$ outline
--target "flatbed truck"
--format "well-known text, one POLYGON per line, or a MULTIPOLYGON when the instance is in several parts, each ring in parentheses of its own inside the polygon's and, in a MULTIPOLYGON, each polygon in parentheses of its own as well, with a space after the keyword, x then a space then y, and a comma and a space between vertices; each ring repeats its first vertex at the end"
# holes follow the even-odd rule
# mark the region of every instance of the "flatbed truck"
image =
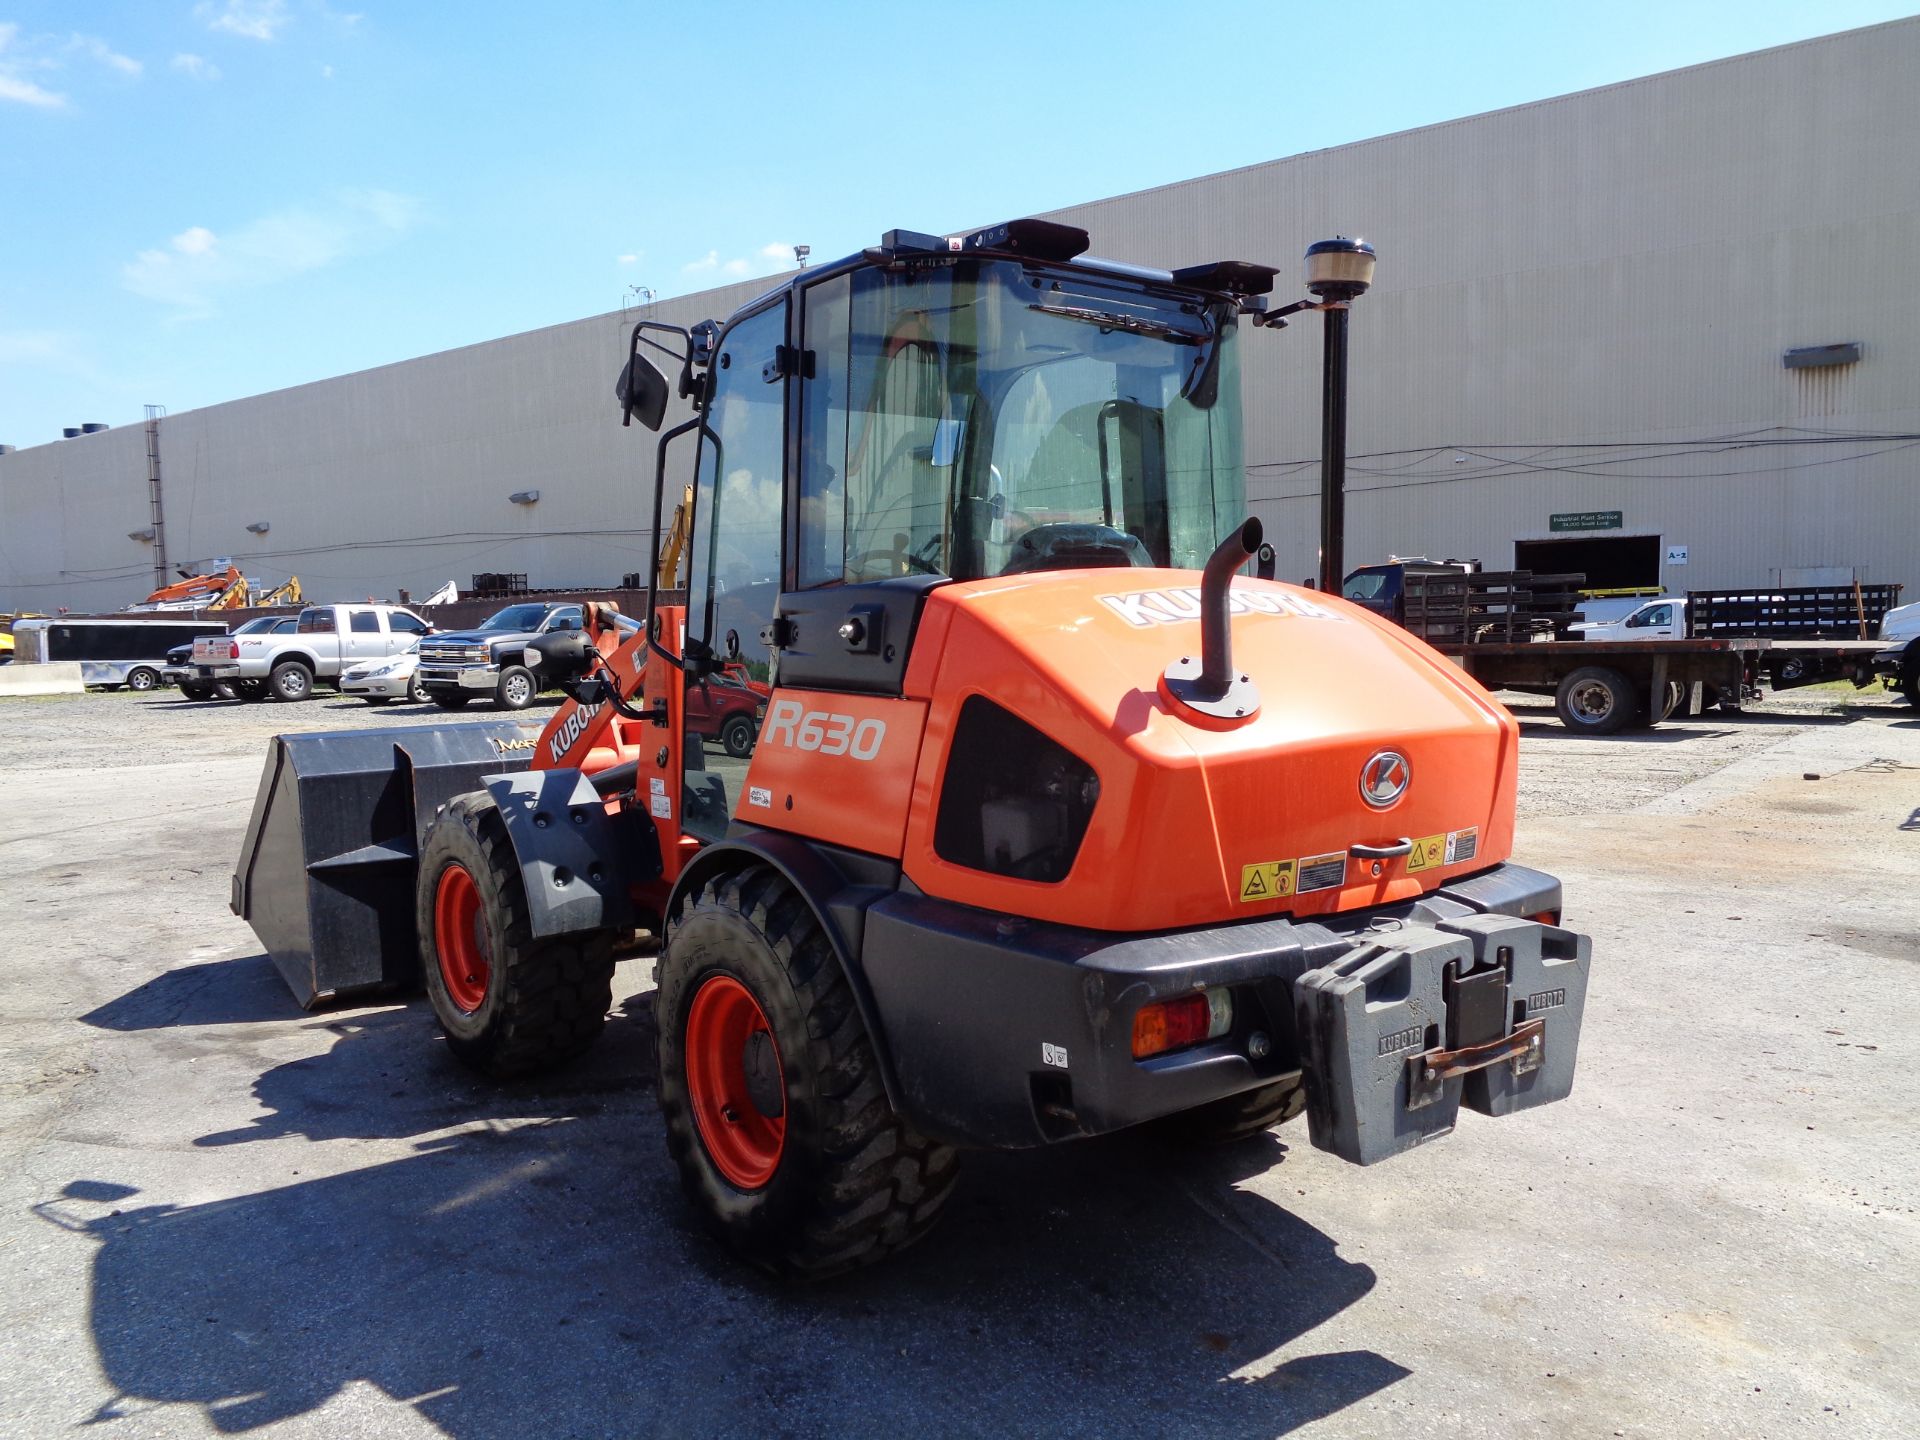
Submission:
POLYGON ((1462 566, 1398 561, 1353 570, 1342 587, 1347 597, 1401 623, 1490 689, 1552 695, 1561 722, 1578 733, 1604 735, 1718 707, 1736 710, 1767 681, 1775 690, 1841 677, 1866 685, 1881 640, 1842 638, 1835 631, 1870 629, 1898 598, 1900 586, 1875 586, 1856 627, 1837 612, 1847 598, 1838 591, 1693 592, 1686 601, 1652 601, 1640 609, 1684 611, 1691 634, 1675 634, 1673 625, 1645 638, 1577 630, 1582 576, 1478 572, 1462 566), (1742 625, 1799 632, 1780 635, 1738 633, 1742 625))

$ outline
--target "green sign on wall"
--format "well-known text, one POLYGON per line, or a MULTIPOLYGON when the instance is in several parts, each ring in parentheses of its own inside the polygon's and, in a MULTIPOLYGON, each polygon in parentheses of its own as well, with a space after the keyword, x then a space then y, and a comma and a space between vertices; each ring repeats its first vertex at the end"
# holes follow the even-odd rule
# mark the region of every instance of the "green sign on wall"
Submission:
POLYGON ((1623 527, 1623 512, 1618 510, 1594 511, 1555 513, 1550 516, 1550 532, 1615 530, 1623 527))

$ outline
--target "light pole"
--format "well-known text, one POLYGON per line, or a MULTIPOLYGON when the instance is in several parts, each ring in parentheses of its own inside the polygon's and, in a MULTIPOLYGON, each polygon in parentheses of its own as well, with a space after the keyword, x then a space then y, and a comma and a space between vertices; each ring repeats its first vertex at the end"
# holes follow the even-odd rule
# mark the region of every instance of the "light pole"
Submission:
POLYGON ((1348 373, 1348 318, 1351 301, 1371 288, 1375 265, 1375 250, 1363 240, 1340 237, 1311 244, 1305 253, 1306 287, 1317 299, 1324 318, 1321 485, 1322 493, 1319 563, 1319 589, 1337 594, 1342 584, 1344 569, 1344 483, 1348 373))

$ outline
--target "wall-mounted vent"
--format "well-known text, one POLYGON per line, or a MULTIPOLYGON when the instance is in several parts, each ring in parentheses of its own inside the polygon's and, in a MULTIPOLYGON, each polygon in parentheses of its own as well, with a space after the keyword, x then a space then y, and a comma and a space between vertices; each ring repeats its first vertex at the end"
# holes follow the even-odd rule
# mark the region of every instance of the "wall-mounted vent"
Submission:
POLYGON ((81 427, 82 434, 94 434, 106 431, 111 427, 107 424, 102 422, 86 422, 81 427))
POLYGON ((64 427, 62 433, 64 439, 70 439, 79 437, 83 432, 79 427, 64 427))
POLYGON ((1842 342, 1833 344, 1799 347, 1787 350, 1783 357, 1784 367, 1791 369, 1809 369, 1845 365, 1858 362, 1862 357, 1862 342, 1842 342))

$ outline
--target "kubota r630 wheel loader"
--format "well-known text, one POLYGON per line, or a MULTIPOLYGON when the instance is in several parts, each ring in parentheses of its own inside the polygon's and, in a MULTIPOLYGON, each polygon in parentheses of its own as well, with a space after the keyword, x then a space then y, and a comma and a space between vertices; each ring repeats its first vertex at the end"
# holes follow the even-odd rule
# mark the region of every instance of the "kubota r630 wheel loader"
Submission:
POLYGON ((276 740, 234 893, 303 999, 408 978, 415 954, 451 1048, 484 1071, 513 1075, 577 1055, 602 1028, 616 942, 638 926, 658 933, 659 1104, 687 1195, 713 1228, 743 1253, 787 1275, 822 1276, 883 1257, 924 1235, 953 1184, 958 1149, 1047 1145, 1156 1120, 1201 1140, 1231 1140, 1305 1111, 1313 1144, 1365 1165, 1451 1131, 1461 1105, 1495 1117, 1565 1097, 1572 1082, 1589 959, 1588 939, 1562 928, 1559 882, 1510 862, 1519 732, 1504 708, 1420 641, 1342 599, 1239 573, 1261 545, 1244 509, 1237 351, 1241 318, 1263 316, 1274 271, 1236 261, 1160 272, 1083 258, 1084 232, 1030 220, 955 239, 894 232, 860 256, 802 271, 719 326, 637 325, 617 391, 627 415, 659 430, 671 397, 642 346, 671 355, 692 416, 659 437, 653 527, 674 456, 694 473, 689 599, 633 622, 597 606, 584 633, 543 638, 530 656, 572 696, 538 734, 513 720, 276 740), (745 757, 689 732, 696 692, 741 669, 772 688, 745 757))

